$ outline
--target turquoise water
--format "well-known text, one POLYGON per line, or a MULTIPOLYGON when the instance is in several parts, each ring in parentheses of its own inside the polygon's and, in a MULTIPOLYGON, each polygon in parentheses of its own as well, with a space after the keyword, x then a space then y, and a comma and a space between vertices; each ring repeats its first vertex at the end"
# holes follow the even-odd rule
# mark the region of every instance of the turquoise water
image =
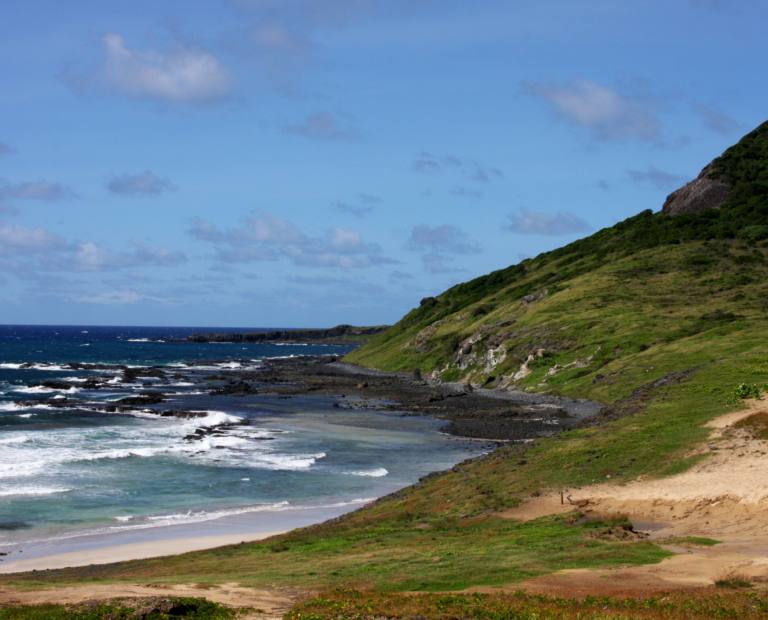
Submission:
POLYGON ((481 451, 485 446, 442 435, 439 421, 367 410, 359 411, 334 407, 334 398, 322 396, 210 395, 212 382, 261 365, 266 358, 290 355, 344 354, 350 347, 326 345, 203 344, 174 341, 202 329, 184 328, 6 327, 0 327, 0 550, 35 544, 55 545, 59 542, 88 536, 111 537, 191 527, 211 533, 224 524, 246 530, 250 523, 278 529, 299 511, 334 514, 360 506, 374 498, 411 483, 427 473, 446 468, 481 451), (160 405, 138 406, 117 414, 103 411, 105 404, 140 393, 162 392, 169 399, 160 405), (117 365, 160 367, 163 377, 140 376, 127 383, 117 365), (194 411, 198 417, 190 419, 158 416, 160 409, 194 411), (98 379, 100 389, 88 389, 87 379, 98 379), (40 385, 55 380, 55 388, 40 385))

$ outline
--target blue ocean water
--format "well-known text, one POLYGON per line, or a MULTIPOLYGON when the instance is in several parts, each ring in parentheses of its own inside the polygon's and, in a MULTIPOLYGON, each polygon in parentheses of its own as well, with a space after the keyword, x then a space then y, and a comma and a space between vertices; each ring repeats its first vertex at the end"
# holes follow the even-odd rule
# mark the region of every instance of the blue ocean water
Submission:
POLYGON ((348 510, 480 452, 484 446, 443 435, 438 421, 422 417, 405 417, 383 412, 338 408, 329 396, 211 395, 208 382, 259 367, 267 358, 295 355, 340 355, 351 349, 348 345, 192 343, 183 341, 191 333, 226 330, 211 328, 0 326, 0 551, 36 541, 52 542, 92 535, 104 536, 197 524, 209 524, 212 529, 236 516, 244 528, 250 519, 264 521, 265 513, 274 517, 276 529, 281 529, 281 516, 295 510, 348 510), (161 391, 168 399, 160 405, 139 406, 118 412, 105 412, 108 405, 128 396, 161 391), (159 417, 160 408, 195 412, 195 418, 159 417), (114 365, 134 368, 138 376, 127 382, 123 370, 114 365), (141 375, 144 367, 160 368, 162 376, 141 375), (197 428, 217 430, 195 437, 197 428))

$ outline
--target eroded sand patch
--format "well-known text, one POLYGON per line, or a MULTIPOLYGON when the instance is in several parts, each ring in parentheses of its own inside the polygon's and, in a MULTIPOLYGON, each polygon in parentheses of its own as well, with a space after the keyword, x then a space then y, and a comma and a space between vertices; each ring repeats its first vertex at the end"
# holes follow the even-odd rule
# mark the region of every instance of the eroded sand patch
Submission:
POLYGON ((658 564, 618 569, 568 570, 528 581, 523 585, 533 591, 560 594, 603 594, 711 586, 714 581, 737 573, 757 582, 768 582, 768 441, 755 438, 736 424, 758 413, 768 413, 768 401, 750 401, 745 409, 719 417, 708 424, 712 431, 711 438, 695 452, 704 457, 701 462, 682 474, 660 479, 636 480, 626 484, 602 484, 568 490, 552 493, 533 498, 518 507, 501 513, 503 517, 525 520, 577 510, 594 515, 627 515, 639 529, 650 528, 650 539, 663 543, 671 537, 704 536, 722 541, 713 547, 671 547, 679 554, 658 564))

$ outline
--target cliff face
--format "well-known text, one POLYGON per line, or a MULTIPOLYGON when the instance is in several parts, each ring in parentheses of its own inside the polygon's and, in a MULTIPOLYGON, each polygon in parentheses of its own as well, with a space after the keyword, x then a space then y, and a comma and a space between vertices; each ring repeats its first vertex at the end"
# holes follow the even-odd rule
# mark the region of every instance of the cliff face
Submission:
POLYGON ((662 213, 669 216, 700 213, 709 209, 722 207, 729 195, 730 185, 720 179, 712 178, 714 165, 710 164, 702 170, 698 177, 672 193, 667 198, 662 209, 662 213))

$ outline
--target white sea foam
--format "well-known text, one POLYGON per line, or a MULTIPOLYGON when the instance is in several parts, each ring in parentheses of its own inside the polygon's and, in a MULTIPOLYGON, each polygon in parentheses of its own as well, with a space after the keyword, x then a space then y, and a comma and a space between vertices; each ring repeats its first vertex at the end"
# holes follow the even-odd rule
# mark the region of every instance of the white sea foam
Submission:
POLYGON ((0 402, 0 411, 8 411, 6 412, 18 411, 26 409, 28 407, 21 406, 14 402, 4 401, 6 402, 0 402))
POLYGON ((8 445, 26 443, 31 438, 27 435, 14 435, 9 437, 0 437, 0 445, 8 445))
POLYGON ((387 476, 390 472, 385 468, 379 467, 368 470, 360 470, 345 472, 351 475, 367 477, 382 477, 387 476))
MULTIPOLYGON (((259 512, 283 511, 290 508, 289 502, 283 500, 282 502, 211 511, 191 511, 180 513, 143 517, 143 522, 130 525, 113 526, 109 529, 113 531, 143 529, 197 523, 220 519, 226 517, 259 512)), ((129 522, 139 517, 125 516, 115 518, 122 522, 129 522)))
POLYGON ((17 363, 0 363, 0 369, 20 369, 22 365, 23 364, 17 363))
POLYGON ((326 452, 315 453, 317 454, 305 455, 296 455, 269 453, 256 455, 252 457, 253 461, 253 466, 263 468, 274 470, 278 470, 297 471, 309 469, 319 460, 326 456, 326 452))
POLYGON ((82 390, 74 386, 66 389, 62 389, 52 388, 40 385, 38 386, 14 387, 13 391, 17 393, 32 394, 44 394, 56 392, 64 394, 75 394, 82 390))
POLYGON ((204 413, 207 415, 190 419, 196 426, 203 427, 209 427, 227 424, 236 424, 242 422, 243 418, 220 411, 214 410, 201 411, 199 410, 192 410, 191 413, 204 413))
POLYGON ((72 490, 71 488, 63 487, 26 486, 22 486, 20 487, 13 487, 0 489, 0 497, 19 496, 37 496, 64 493, 72 490))

